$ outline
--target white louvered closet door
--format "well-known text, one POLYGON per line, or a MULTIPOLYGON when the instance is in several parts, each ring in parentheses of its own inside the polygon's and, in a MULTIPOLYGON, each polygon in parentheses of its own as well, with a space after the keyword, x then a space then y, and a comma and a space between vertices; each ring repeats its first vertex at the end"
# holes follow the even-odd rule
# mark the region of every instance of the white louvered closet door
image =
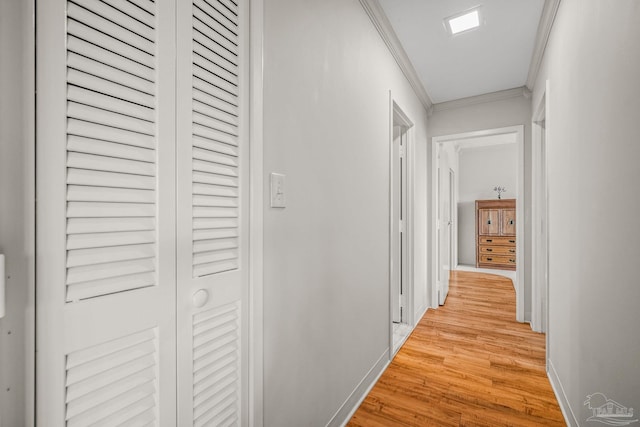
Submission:
POLYGON ((226 426, 247 425, 247 376, 248 264, 248 176, 248 73, 247 58, 248 8, 245 0, 188 0, 178 10, 178 139, 177 143, 178 209, 178 426, 226 426))
POLYGON ((174 426, 176 417, 175 340, 175 49, 175 0, 49 0, 38 2, 37 138, 37 423, 43 426, 98 426, 132 425, 174 426))

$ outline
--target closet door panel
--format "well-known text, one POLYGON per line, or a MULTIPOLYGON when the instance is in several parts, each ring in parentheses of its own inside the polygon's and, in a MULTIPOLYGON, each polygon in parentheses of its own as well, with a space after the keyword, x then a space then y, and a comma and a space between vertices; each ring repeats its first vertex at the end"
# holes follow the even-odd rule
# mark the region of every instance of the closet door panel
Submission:
POLYGON ((177 142, 178 216, 178 424, 199 426, 210 425, 246 425, 247 362, 248 274, 248 129, 247 2, 224 2, 217 0, 192 0, 178 10, 178 138, 177 142))
POLYGON ((121 425, 175 425, 175 144, 174 2, 165 0, 54 0, 38 3, 37 133, 37 229, 37 286, 38 334, 37 423, 49 426, 121 425))

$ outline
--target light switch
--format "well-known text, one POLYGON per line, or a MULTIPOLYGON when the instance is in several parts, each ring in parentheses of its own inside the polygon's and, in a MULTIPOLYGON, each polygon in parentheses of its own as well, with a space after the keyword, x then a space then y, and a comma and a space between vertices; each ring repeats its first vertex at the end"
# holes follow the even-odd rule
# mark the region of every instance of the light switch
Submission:
POLYGON ((271 191, 270 190, 271 196, 271 207, 278 208, 283 208, 286 206, 285 191, 285 175, 276 173, 271 173, 270 179, 271 191))

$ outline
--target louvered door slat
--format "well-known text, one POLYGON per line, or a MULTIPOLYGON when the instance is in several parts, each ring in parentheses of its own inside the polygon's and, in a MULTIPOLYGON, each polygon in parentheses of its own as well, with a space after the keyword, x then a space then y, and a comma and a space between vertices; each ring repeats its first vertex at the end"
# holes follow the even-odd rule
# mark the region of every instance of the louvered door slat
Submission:
POLYGON ((193 195, 206 195, 228 197, 235 197, 238 191, 231 187, 220 186, 198 183, 193 183, 193 195))
POLYGON ((220 58, 220 65, 224 67, 237 67, 238 60, 237 55, 220 43, 216 43, 204 34, 194 28, 193 36, 194 46, 194 51, 207 57, 211 56, 205 52, 207 51, 220 58))
POLYGON ((203 138, 198 136, 194 134, 192 139, 193 143, 193 149, 196 154, 193 155, 198 155, 199 149, 205 150, 217 153, 225 154, 230 156, 237 157, 238 155, 238 150, 236 146, 213 140, 203 138))
POLYGON ((144 10, 132 2, 128 0, 101 0, 105 3, 121 11, 136 20, 147 26, 151 29, 155 29, 155 22, 154 18, 152 14, 144 10))
POLYGON ((145 120, 138 119, 120 113, 116 113, 89 105, 73 102, 69 102, 67 109, 69 117, 102 125, 116 128, 139 134, 153 135, 154 129, 154 124, 145 120))
POLYGON ((212 268, 214 264, 218 265, 227 264, 237 265, 236 259, 239 252, 236 250, 228 250, 221 252, 207 252, 194 255, 193 263, 196 269, 203 270, 208 270, 212 268))
POLYGON ((204 97, 204 99, 218 99, 234 107, 238 107, 237 100, 233 94, 225 91, 211 83, 199 77, 194 72, 194 79, 193 83, 194 91, 194 98, 199 99, 200 97, 204 97))
POLYGON ((154 150, 123 144, 115 144, 110 142, 72 135, 68 135, 67 142, 67 150, 71 152, 78 152, 112 157, 124 159, 144 161, 151 163, 155 161, 155 154, 154 150))
POLYGON ((154 15, 155 7, 155 1, 153 0, 126 0, 133 4, 140 8, 140 9, 145 11, 151 15, 154 15))
POLYGON ((106 42, 104 45, 95 43, 99 41, 92 37, 87 37, 87 33, 77 37, 70 35, 67 41, 67 51, 95 60, 143 79, 153 82, 154 78, 154 72, 152 67, 140 63, 128 57, 122 52, 116 53, 113 45, 115 42, 107 36, 96 32, 101 39, 106 42), (89 39, 93 39, 94 42, 86 41, 78 37, 84 37, 89 39))
POLYGON ((197 16, 194 16, 193 25, 194 33, 198 33, 208 40, 212 43, 221 47, 232 56, 222 54, 226 57, 233 63, 237 63, 238 51, 238 46, 233 42, 221 36, 216 30, 205 23, 197 16))
POLYGON ((151 217, 155 215, 155 209, 154 205, 148 204, 124 203, 69 202, 67 208, 67 214, 68 218, 72 218, 76 217, 85 218, 118 217, 151 217))
POLYGON ((69 250, 74 249, 101 248, 101 247, 118 246, 136 244, 151 243, 155 242, 155 233, 152 231, 128 231, 124 232, 96 233, 75 234, 70 236, 67 240, 67 247, 69 250))
POLYGON ((237 136, 237 126, 218 119, 216 117, 210 116, 194 111, 193 116, 194 123, 210 129, 215 130, 226 133, 232 136, 237 136))
POLYGON ((238 119, 237 115, 232 114, 228 112, 223 109, 206 104, 197 100, 194 93, 194 111, 203 115, 213 118, 222 122, 230 124, 237 127, 238 125, 238 119))
POLYGON ((224 63, 221 63, 217 57, 211 55, 209 51, 198 49, 198 45, 195 45, 194 54, 194 63, 203 69, 217 76, 236 87, 238 86, 237 68, 224 63), (213 62, 218 61, 219 63, 213 62))
MULTIPOLYGON (((90 2, 79 0, 74 0, 70 3, 78 3, 79 6, 91 12, 99 17, 110 21, 121 28, 119 32, 131 33, 134 35, 152 42, 154 41, 155 35, 152 26, 146 25, 118 8, 104 1, 94 2, 90 2)), ((71 17, 74 15, 70 13, 71 17)))
POLYGON ((81 267, 70 268, 68 274, 68 283, 74 284, 113 277, 127 276, 128 275, 153 272, 154 268, 153 258, 145 260, 126 261, 100 264, 99 266, 81 267))
POLYGON ((127 145, 131 145, 144 148, 155 149, 155 138, 149 135, 132 133, 124 130, 78 120, 68 119, 67 126, 67 134, 71 135, 112 142, 127 145))
POLYGON ((108 186, 116 188, 125 188, 134 189, 155 190, 155 178, 146 176, 121 173, 115 173, 98 171, 83 169, 69 169, 67 176, 67 184, 94 186, 108 186))
POLYGON ((123 203, 121 202, 154 203, 155 199, 154 192, 149 190, 127 189, 118 189, 110 187, 99 187, 81 186, 69 185, 67 189, 67 201, 93 201, 98 202, 102 201, 123 203))
POLYGON ((88 57, 99 58, 103 50, 107 50, 123 57, 135 63, 145 66, 150 70, 154 70, 155 59, 153 56, 134 47, 120 40, 99 31, 79 21, 73 20, 68 20, 68 39, 72 40, 74 37, 90 43, 94 47, 89 47, 86 54, 88 57))
POLYGON ((96 233, 131 231, 146 231, 155 229, 155 222, 154 218, 132 218, 72 218, 67 221, 67 234, 96 233))
POLYGON ((68 284, 67 291, 67 302, 76 302, 91 298, 95 298, 96 293, 102 296, 109 295, 134 289, 138 289, 153 286, 156 281, 156 276, 152 273, 143 273, 139 274, 125 275, 72 284, 68 284))
POLYGON ((92 105, 102 110, 113 112, 150 122, 154 121, 154 114, 152 109, 119 99, 113 96, 109 96, 83 88, 75 86, 69 86, 67 96, 69 100, 81 104, 92 105))
POLYGON ((148 162, 144 162, 119 158, 74 152, 69 152, 67 158, 67 166, 71 168, 77 168, 102 171, 119 172, 129 174, 148 176, 155 176, 155 164, 148 162))
POLYGON ((217 39, 221 37, 236 48, 238 44, 238 37, 231 30, 208 14, 206 4, 204 1, 195 0, 193 12, 195 18, 216 34, 215 38, 217 39))
POLYGON ((90 6, 98 10, 99 1, 82 1, 82 6, 72 2, 68 2, 68 7, 67 11, 68 17, 80 22, 104 34, 107 34, 116 39, 133 47, 150 56, 154 56, 155 50, 153 41, 144 37, 131 29, 127 28, 127 22, 117 22, 123 18, 114 12, 108 13, 114 10, 107 11, 107 15, 103 16, 98 12, 89 9, 90 6))
MULTIPOLYGON (((74 69, 81 70, 84 72, 104 79, 139 91, 151 95, 154 93, 154 85, 152 80, 139 77, 134 73, 129 72, 120 68, 124 59, 115 63, 107 63, 105 58, 93 58, 80 55, 70 51, 67 60, 68 67, 74 69)), ((144 69, 143 65, 139 65, 136 69, 144 69)))
POLYGON ((104 263, 127 260, 137 260, 155 257, 155 246, 152 244, 142 244, 140 245, 130 245, 123 247, 109 247, 93 249, 85 249, 70 251, 67 257, 67 268, 79 266, 88 266, 94 264, 96 265, 104 263))
POLYGON ((225 165, 204 161, 198 160, 194 160, 192 166, 194 171, 210 173, 211 174, 221 175, 234 177, 238 175, 237 167, 225 165))
POLYGON ((219 2, 208 0, 197 0, 193 2, 215 21, 227 28, 229 32, 236 36, 238 35, 237 17, 219 2))
MULTIPOLYGON (((149 108, 153 108, 154 104, 154 97, 150 94, 110 80, 99 75, 94 75, 90 73, 76 69, 70 68, 68 71, 68 83, 72 85, 87 89, 93 92, 107 94, 112 97, 117 98, 135 104, 149 108)), ((107 73, 100 73, 106 77, 107 73)))
POLYGON ((198 147, 193 147, 193 155, 194 159, 210 162, 222 165, 226 165, 230 166, 237 167, 238 165, 237 151, 231 148, 225 152, 219 152, 223 150, 221 150, 217 147, 212 145, 209 149, 202 149, 198 147))

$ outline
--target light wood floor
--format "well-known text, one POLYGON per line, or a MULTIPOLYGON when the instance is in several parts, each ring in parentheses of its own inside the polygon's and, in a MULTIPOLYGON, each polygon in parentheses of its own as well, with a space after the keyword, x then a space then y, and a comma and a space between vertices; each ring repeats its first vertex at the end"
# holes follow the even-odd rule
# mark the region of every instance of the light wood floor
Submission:
POLYGON ((531 331, 530 325, 515 322, 515 293, 510 280, 500 276, 460 271, 452 272, 449 295, 444 306, 436 310, 429 310, 350 421, 349 427, 409 426, 565 426, 562 415, 545 372, 545 336, 531 331))

